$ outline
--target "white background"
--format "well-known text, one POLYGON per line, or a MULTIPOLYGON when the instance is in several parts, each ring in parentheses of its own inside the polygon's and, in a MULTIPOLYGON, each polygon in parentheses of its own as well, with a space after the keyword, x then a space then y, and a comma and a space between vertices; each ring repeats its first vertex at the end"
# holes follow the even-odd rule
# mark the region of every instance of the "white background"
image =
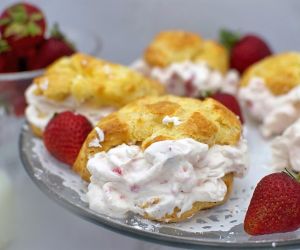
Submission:
MULTIPOLYGON (((300 50, 300 1, 272 0, 254 0, 250 1, 232 0, 223 1, 219 0, 114 0, 107 1, 87 0, 34 0, 33 2, 40 6, 45 12, 50 23, 56 21, 62 24, 80 29, 88 29, 98 34, 103 42, 102 57, 121 63, 128 63, 140 56, 143 50, 154 34, 163 29, 180 28, 201 33, 205 38, 217 38, 219 29, 224 27, 243 32, 251 31, 260 34, 267 39, 275 51, 300 50)), ((51 201, 40 192, 28 178, 19 164, 15 162, 13 166, 19 168, 19 172, 13 181, 17 191, 18 206, 17 221, 17 232, 14 240, 8 249, 12 250, 59 249, 84 249, 88 250, 93 249, 169 249, 122 236, 101 228, 74 216, 51 201)), ((0 0, 0 9, 16 1, 6 0, 0 0)))

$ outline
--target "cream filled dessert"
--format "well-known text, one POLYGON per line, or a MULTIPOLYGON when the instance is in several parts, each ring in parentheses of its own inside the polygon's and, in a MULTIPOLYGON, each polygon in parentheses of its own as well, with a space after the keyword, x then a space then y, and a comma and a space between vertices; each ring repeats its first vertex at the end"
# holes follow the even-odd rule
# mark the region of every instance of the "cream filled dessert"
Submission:
POLYGON ((282 95, 274 95, 266 86, 265 79, 258 77, 254 77, 249 80, 248 86, 240 88, 239 94, 239 98, 242 103, 247 109, 252 116, 261 123, 261 132, 265 137, 269 137, 275 135, 281 134, 284 130, 298 119, 300 115, 300 87, 295 87, 287 93, 282 95))
POLYGON ((300 149, 300 118, 295 123, 288 127, 281 136, 274 138, 271 145, 272 151, 272 163, 271 165, 273 169, 278 170, 284 170, 285 168, 289 168, 294 171, 300 172, 300 153, 299 155, 300 149))
POLYGON ((237 91, 239 80, 238 72, 234 70, 229 71, 224 75, 219 71, 210 67, 205 61, 194 62, 190 61, 186 61, 173 63, 164 68, 156 67, 151 67, 143 60, 139 60, 132 64, 132 68, 148 77, 150 77, 162 83, 165 87, 168 93, 180 96, 186 96, 193 97, 206 96, 211 93, 219 91, 235 95, 237 91))
POLYGON ((209 98, 203 100, 173 96, 163 96, 161 97, 148 97, 131 103, 102 119, 87 137, 81 149, 73 166, 73 170, 90 183, 89 187, 88 198, 91 209, 112 216, 123 216, 130 211, 152 220, 167 222, 176 222, 184 220, 192 216, 201 210, 223 204, 228 198, 233 187, 234 176, 243 176, 247 168, 246 143, 243 139, 241 123, 235 114, 213 99, 209 98))
POLYGON ((133 63, 132 68, 146 76, 156 80, 164 85, 168 93, 180 96, 197 97, 205 97, 218 91, 226 92, 230 94, 235 94, 237 90, 237 86, 239 81, 239 74, 235 71, 228 71, 229 61, 229 57, 227 49, 222 45, 216 41, 203 39, 199 34, 180 30, 169 30, 158 33, 145 49, 142 58, 133 63))
POLYGON ((59 102, 52 100, 41 95, 40 96, 33 94, 38 87, 32 84, 26 91, 25 95, 28 105, 25 111, 26 117, 29 123, 33 125, 42 131, 43 131, 50 120, 55 114, 65 111, 72 111, 79 114, 83 115, 88 118, 91 123, 95 125, 99 120, 116 110, 116 107, 108 107, 94 108, 87 105, 82 104, 72 97, 71 96, 67 98, 63 101, 59 102))
POLYGON ((180 214, 190 210, 196 201, 209 202, 219 202, 223 200, 227 192, 227 188, 222 178, 230 172, 240 177, 244 175, 247 168, 246 152, 247 148, 245 141, 241 140, 238 146, 216 145, 211 147, 190 138, 176 140, 166 140, 151 144, 144 152, 138 146, 123 144, 111 149, 107 152, 101 152, 96 154, 88 160, 87 167, 91 174, 91 177, 87 195, 90 208, 98 212, 113 216, 124 216, 128 211, 156 218, 161 218, 168 214, 172 214, 174 207, 181 208, 180 214), (147 206, 156 202, 155 206, 147 206))
POLYGON ((155 96, 163 94, 164 92, 163 86, 155 81, 147 78, 124 66, 102 60, 86 55, 77 53, 69 57, 63 57, 48 67, 43 75, 34 79, 34 81, 26 92, 26 100, 29 105, 26 111, 26 116, 33 131, 37 136, 42 136, 46 125, 55 113, 69 110, 85 116, 94 124, 107 115, 134 100, 148 95, 155 96))

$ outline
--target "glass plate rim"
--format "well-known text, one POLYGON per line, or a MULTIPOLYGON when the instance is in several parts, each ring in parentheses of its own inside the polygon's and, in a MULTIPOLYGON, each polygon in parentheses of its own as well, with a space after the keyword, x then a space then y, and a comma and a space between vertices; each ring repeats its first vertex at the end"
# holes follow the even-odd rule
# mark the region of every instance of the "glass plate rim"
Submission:
MULTIPOLYGON (((244 241, 238 242, 222 242, 222 246, 220 246, 220 242, 216 242, 212 240, 208 240, 204 239, 200 240, 191 239, 188 237, 171 235, 148 231, 143 230, 129 226, 120 222, 117 222, 104 217, 101 215, 94 212, 91 212, 87 209, 82 208, 61 197, 55 192, 48 188, 48 186, 41 180, 35 177, 33 169, 26 155, 21 151, 24 144, 24 134, 30 130, 27 122, 24 122, 20 130, 18 145, 19 155, 23 166, 26 172, 35 185, 51 200, 55 201, 58 204, 65 209, 85 220, 90 222, 98 226, 100 226, 112 231, 137 239, 148 241, 158 244, 158 243, 169 246, 194 248, 197 247, 204 247, 212 249, 216 247, 229 248, 235 247, 242 248, 271 248, 274 241, 268 241, 270 240, 248 242, 244 241), (142 237, 142 239, 138 237, 142 237)), ((300 239, 294 239, 290 240, 280 240, 276 241, 276 248, 278 249, 282 247, 285 249, 296 247, 300 247, 300 239)))

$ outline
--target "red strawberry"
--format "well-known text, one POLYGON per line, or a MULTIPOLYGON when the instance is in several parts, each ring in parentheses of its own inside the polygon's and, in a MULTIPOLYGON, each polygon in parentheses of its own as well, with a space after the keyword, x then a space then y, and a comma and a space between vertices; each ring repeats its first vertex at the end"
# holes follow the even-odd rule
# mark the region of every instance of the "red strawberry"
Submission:
POLYGON ((0 16, 0 31, 3 38, 7 39, 9 44, 18 56, 22 56, 26 55, 27 49, 31 48, 37 45, 43 41, 46 28, 46 23, 44 15, 40 9, 30 4, 26 3, 17 3, 4 10, 4 11, 0 16))
POLYGON ((59 29, 57 23, 52 30, 51 33, 51 38, 47 39, 40 47, 37 52, 36 56, 29 60, 28 65, 29 69, 31 70, 43 68, 47 66, 53 62, 61 57, 65 56, 69 56, 75 52, 75 50, 72 44, 67 40, 66 39, 59 29))
POLYGON ((214 94, 210 97, 220 102, 221 103, 229 109, 239 117, 242 124, 244 123, 242 112, 239 104, 236 98, 232 95, 226 93, 222 93, 218 92, 214 94))
POLYGON ((221 42, 231 51, 230 62, 231 67, 242 73, 251 65, 272 54, 271 50, 267 44, 263 39, 256 35, 250 34, 246 35, 241 38, 237 35, 231 32, 227 31, 221 31, 221 42))
POLYGON ((15 54, 11 51, 9 46, 7 42, 5 40, 1 39, 0 40, 0 73, 3 73, 14 72, 18 71, 18 60, 15 54))
POLYGON ((89 133, 92 129, 92 126, 88 120, 84 116, 70 112, 71 111, 67 111, 58 114, 51 119, 46 128, 44 132, 44 143, 47 149, 54 157, 63 162, 67 164, 72 165, 76 159, 76 158, 85 139, 89 133))
POLYGON ((285 173, 274 173, 263 178, 258 184, 255 190, 246 214, 244 222, 244 228, 247 233, 251 235, 257 235, 286 232, 297 230, 300 226, 300 183, 294 178, 285 173))

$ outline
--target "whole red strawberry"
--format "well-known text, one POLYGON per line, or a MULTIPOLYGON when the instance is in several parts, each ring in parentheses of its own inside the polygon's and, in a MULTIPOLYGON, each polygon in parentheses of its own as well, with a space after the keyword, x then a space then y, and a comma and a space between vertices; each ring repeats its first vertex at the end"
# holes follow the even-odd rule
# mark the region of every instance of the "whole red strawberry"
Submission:
POLYGON ((217 92, 210 97, 218 101, 238 116, 242 124, 244 123, 242 112, 239 104, 237 100, 234 96, 230 94, 217 92))
POLYGON ((44 68, 59 58, 63 56, 67 56, 72 55, 75 51, 67 44, 63 41, 55 38, 49 38, 40 48, 35 58, 29 61, 28 66, 29 69, 32 70, 44 68))
POLYGON ((89 133, 92 129, 92 126, 88 120, 84 116, 70 112, 71 111, 67 111, 58 114, 52 118, 46 127, 44 134, 44 143, 47 149, 54 157, 63 162, 69 165, 73 164, 77 156, 84 141, 89 133))
POLYGON ((294 178, 285 173, 274 173, 263 178, 258 184, 255 190, 246 214, 244 222, 244 228, 247 233, 251 235, 258 235, 275 233, 279 233, 297 230, 300 226, 300 183, 294 178))
POLYGON ((22 2, 13 5, 6 9, 4 11, 0 16, 0 30, 2 37, 6 39, 12 48, 18 56, 24 56, 29 48, 36 46, 43 41, 45 33, 46 27, 46 23, 44 15, 40 9, 28 3, 22 2))
POLYGON ((29 60, 28 61, 28 67, 31 71, 32 70, 43 68, 47 66, 53 62, 61 57, 65 56, 69 56, 75 52, 74 46, 68 41, 59 29, 58 25, 56 24, 53 28, 51 32, 51 36, 48 40, 47 38, 38 49, 35 57, 33 57, 29 60))
POLYGON ((11 49, 6 41, 2 39, 0 39, 0 73, 16 72, 18 69, 18 60, 16 56, 11 50, 11 49))
POLYGON ((272 54, 272 52, 267 43, 263 39, 256 35, 252 34, 248 34, 240 38, 240 36, 233 33, 229 31, 223 30, 221 33, 221 41, 230 51, 230 66, 235 69, 241 73, 243 73, 248 67, 266 57, 272 54))

